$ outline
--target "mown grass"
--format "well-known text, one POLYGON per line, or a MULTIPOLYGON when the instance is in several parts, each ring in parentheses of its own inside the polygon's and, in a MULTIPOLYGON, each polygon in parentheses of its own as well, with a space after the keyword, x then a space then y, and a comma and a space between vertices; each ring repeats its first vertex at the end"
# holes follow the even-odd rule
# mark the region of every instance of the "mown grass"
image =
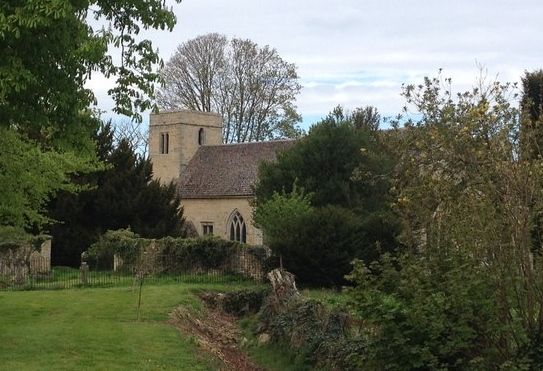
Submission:
POLYGON ((349 295, 344 291, 340 291, 328 289, 312 289, 308 290, 302 290, 302 295, 306 297, 320 302, 329 308, 346 308, 351 300, 349 295))
POLYGON ((0 292, 0 370, 201 370, 216 369, 217 365, 209 356, 200 352, 192 340, 181 335, 178 330, 167 324, 168 313, 178 305, 184 305, 196 310, 201 309, 201 303, 193 293, 193 289, 226 291, 250 285, 246 284, 168 284, 144 286, 140 320, 136 321, 137 291, 128 287, 75 289, 52 291, 26 291, 0 292))
MULTIPOLYGON (((132 273, 123 271, 116 272, 103 270, 90 270, 86 275, 87 284, 83 284, 80 269, 58 266, 53 268, 46 274, 34 276, 28 276, 24 282, 14 283, 4 277, 0 276, 0 290, 35 290, 44 289, 49 290, 88 287, 109 287, 130 286, 134 286, 134 276, 132 273)), ((250 280, 240 275, 230 274, 223 274, 216 272, 208 272, 206 273, 188 273, 178 274, 168 273, 156 274, 146 277, 145 281, 152 284, 186 283, 197 284, 220 283, 237 283, 250 280)))

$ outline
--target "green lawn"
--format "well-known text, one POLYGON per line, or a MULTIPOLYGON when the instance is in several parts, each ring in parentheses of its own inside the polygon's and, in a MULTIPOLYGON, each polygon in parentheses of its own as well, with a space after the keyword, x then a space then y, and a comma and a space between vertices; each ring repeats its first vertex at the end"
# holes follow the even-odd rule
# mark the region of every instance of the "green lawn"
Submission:
POLYGON ((196 289, 230 290, 240 288, 243 284, 164 284, 143 286, 141 321, 136 321, 137 292, 130 287, 73 289, 52 291, 24 291, 0 292, 0 370, 206 370, 215 368, 216 363, 200 352, 192 339, 183 337, 177 330, 166 323, 170 310, 181 304, 197 309, 201 304, 191 290, 196 289))
POLYGON ((350 300, 350 296, 346 292, 333 290, 329 289, 312 289, 308 290, 302 290, 302 295, 303 295, 311 299, 316 300, 320 302, 329 308, 346 307, 350 300))
MULTIPOLYGON (((95 270, 90 270, 87 274, 87 283, 83 286, 80 270, 75 268, 57 266, 51 268, 50 272, 45 275, 34 277, 29 276, 25 281, 16 284, 10 281, 9 277, 4 277, 0 276, 0 291, 7 290, 17 290, 62 289, 88 287, 108 287, 131 286, 134 284, 134 277, 133 273, 120 271, 119 272, 95 270)), ((230 274, 223 274, 215 272, 209 272, 207 273, 186 273, 182 274, 166 273, 153 275, 146 278, 146 282, 154 284, 175 283, 206 284, 213 283, 237 283, 250 280, 240 275, 230 274)))

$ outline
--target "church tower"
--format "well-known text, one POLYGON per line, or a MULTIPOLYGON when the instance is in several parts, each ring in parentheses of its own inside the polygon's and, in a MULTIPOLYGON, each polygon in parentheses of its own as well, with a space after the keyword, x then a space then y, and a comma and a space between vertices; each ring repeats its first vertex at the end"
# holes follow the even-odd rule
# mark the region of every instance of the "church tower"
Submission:
POLYGON ((151 113, 149 131, 149 154, 153 167, 153 177, 163 183, 167 183, 183 175, 184 170, 200 146, 205 145, 217 145, 222 144, 222 119, 219 114, 186 110, 151 113))

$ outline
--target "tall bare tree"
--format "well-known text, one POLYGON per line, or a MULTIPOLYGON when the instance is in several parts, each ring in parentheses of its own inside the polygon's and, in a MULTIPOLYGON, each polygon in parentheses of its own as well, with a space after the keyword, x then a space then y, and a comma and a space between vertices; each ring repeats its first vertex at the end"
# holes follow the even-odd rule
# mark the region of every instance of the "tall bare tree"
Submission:
POLYGON ((223 139, 226 143, 253 141, 299 136, 301 132, 297 125, 301 118, 294 105, 295 99, 301 88, 296 70, 296 66, 283 60, 274 49, 268 46, 260 47, 254 42, 244 39, 233 39, 229 41, 225 36, 214 33, 197 37, 180 45, 174 55, 161 72, 166 83, 157 95, 159 106, 164 109, 186 108, 206 112, 214 111, 221 114, 224 122, 223 139))
POLYGON ((148 140, 149 136, 148 129, 142 126, 142 124, 134 120, 121 120, 114 123, 113 140, 117 146, 123 140, 128 142, 136 153, 143 158, 148 158, 148 147, 149 145, 148 140))

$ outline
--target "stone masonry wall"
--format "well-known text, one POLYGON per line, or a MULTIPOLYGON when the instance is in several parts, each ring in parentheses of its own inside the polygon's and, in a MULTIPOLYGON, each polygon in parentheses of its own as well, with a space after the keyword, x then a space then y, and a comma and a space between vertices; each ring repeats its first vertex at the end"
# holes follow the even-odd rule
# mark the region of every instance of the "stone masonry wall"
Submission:
POLYGON ((203 234, 203 223, 213 223, 214 236, 215 235, 225 239, 229 239, 227 223, 232 212, 237 209, 245 220, 247 231, 247 243, 253 245, 262 245, 262 232, 252 224, 252 209, 250 205, 250 199, 246 198, 232 198, 228 199, 187 199, 183 200, 184 214, 187 220, 192 222, 200 236, 203 234))
POLYGON ((210 145, 222 143, 222 119, 220 115, 213 113, 208 113, 185 110, 178 110, 180 111, 163 112, 156 114, 151 114, 150 118, 149 139, 149 155, 153 164, 154 178, 160 179, 163 183, 167 183, 183 174, 182 172, 199 147, 198 139, 198 135, 200 128, 204 128, 205 138, 204 144, 210 145), (169 150, 167 154, 160 153, 160 138, 162 133, 169 133, 169 150))
POLYGON ((39 251, 32 251, 31 246, 24 246, 14 249, 7 249, 0 254, 0 282, 5 281, 18 284, 22 283, 29 278, 29 274, 35 275, 48 274, 51 269, 51 240, 47 240, 43 242, 39 251))

